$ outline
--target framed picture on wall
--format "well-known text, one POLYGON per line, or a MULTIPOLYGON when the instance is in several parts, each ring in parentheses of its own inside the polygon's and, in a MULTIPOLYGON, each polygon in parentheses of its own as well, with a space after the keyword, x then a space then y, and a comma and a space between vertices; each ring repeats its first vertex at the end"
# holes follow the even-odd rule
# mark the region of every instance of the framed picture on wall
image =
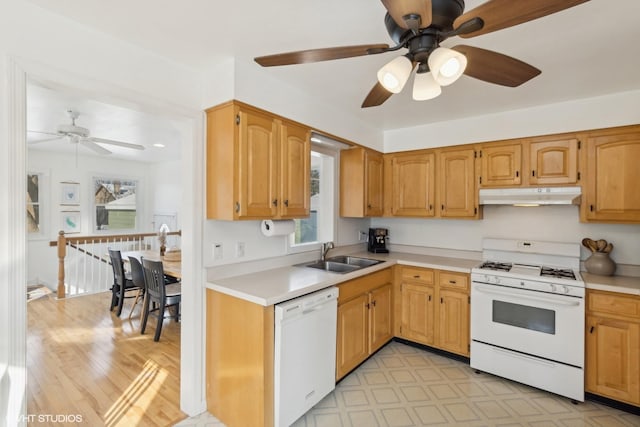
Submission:
POLYGON ((61 194, 60 205, 80 205, 80 197, 79 192, 80 188, 80 184, 75 182, 60 182, 61 194))
POLYGON ((81 229, 81 215, 80 211, 61 211, 61 230, 63 230, 65 234, 80 233, 81 229))

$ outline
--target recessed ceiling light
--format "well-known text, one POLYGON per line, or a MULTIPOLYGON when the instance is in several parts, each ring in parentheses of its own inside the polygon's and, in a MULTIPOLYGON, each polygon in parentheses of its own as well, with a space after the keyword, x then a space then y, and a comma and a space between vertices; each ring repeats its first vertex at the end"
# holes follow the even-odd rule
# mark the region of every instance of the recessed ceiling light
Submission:
POLYGON ((163 148, 165 147, 165 145, 160 143, 154 143, 153 145, 154 147, 163 148))

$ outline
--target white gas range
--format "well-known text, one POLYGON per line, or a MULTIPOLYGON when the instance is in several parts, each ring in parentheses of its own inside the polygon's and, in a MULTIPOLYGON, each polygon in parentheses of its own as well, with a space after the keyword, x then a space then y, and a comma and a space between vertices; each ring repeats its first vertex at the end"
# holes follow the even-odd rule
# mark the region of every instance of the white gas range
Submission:
POLYGON ((471 307, 471 348, 470 361, 473 368, 507 378, 565 396, 578 401, 584 401, 584 305, 585 287, 579 272, 580 244, 502 239, 483 239, 483 263, 472 270, 471 307))

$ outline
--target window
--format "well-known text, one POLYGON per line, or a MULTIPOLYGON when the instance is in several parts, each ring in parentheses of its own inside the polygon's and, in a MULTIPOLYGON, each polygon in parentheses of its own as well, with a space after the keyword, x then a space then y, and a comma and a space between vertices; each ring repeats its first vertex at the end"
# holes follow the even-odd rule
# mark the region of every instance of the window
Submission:
POLYGON ((97 231, 106 230, 132 230, 136 229, 137 217, 137 203, 136 199, 137 189, 137 181, 133 180, 106 178, 99 178, 93 177, 94 191, 95 221, 95 228, 97 231))
POLYGON ((333 234, 335 215, 334 205, 335 171, 335 156, 327 151, 314 148, 311 154, 310 184, 311 188, 310 214, 309 218, 295 220, 296 228, 289 244, 290 252, 293 252, 316 249, 318 243, 333 240, 333 234))
POLYGON ((42 174, 35 173, 27 175, 27 203, 26 207, 27 221, 27 233, 31 235, 39 234, 43 233, 41 219, 41 204, 42 200, 41 193, 43 179, 42 174))

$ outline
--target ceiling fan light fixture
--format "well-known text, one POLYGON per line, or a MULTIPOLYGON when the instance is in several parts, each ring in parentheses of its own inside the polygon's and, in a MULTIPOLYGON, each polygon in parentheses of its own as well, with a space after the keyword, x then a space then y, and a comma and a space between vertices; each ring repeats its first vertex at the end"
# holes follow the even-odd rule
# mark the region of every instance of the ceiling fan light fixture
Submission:
POLYGON ((440 86, 446 86, 455 82, 464 72, 466 68, 467 62, 466 56, 461 53, 454 50, 442 47, 437 47, 430 55, 428 59, 429 68, 431 69, 435 80, 440 86))
POLYGON ((386 64, 378 71, 377 76, 379 82, 384 88, 390 92, 395 93, 401 92, 409 77, 413 68, 412 62, 405 56, 401 56, 395 58, 386 64))
POLYGON ((413 93, 413 99, 417 101, 422 101, 432 99, 440 95, 442 91, 441 87, 435 80, 432 72, 424 72, 422 73, 417 73, 414 80, 413 93))

